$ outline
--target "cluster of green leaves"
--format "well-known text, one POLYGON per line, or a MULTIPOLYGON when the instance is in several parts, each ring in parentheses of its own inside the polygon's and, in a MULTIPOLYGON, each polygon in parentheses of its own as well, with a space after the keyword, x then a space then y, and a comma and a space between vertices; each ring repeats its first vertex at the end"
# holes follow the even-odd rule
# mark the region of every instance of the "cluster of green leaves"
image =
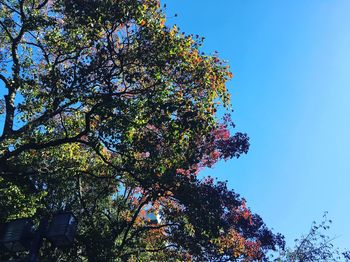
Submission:
POLYGON ((58 250, 45 243, 40 256, 50 261, 97 261, 212 260, 249 260, 263 258, 267 251, 284 244, 282 237, 271 233, 258 216, 251 214, 240 197, 227 189, 225 185, 201 181, 195 176, 201 168, 212 165, 219 160, 238 156, 247 152, 249 145, 247 135, 238 133, 231 136, 226 124, 220 124, 215 114, 220 100, 225 108, 230 106, 226 83, 232 76, 227 65, 215 55, 209 56, 200 52, 201 39, 180 33, 177 27, 165 27, 165 15, 158 0, 0 0, 0 79, 5 95, 0 101, 0 113, 4 120, 3 131, 0 137, 0 221, 7 221, 16 217, 34 216, 35 220, 61 210, 72 210, 79 219, 79 230, 74 247, 67 250, 58 250), (160 216, 160 221, 155 222, 150 216, 160 216))

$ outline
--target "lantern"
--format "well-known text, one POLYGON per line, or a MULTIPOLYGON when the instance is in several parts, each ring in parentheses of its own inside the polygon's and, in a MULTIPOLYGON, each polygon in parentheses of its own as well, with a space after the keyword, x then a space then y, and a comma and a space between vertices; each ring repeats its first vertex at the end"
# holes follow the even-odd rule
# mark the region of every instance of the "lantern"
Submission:
POLYGON ((29 249, 31 241, 33 229, 33 223, 31 219, 25 218, 17 219, 6 224, 4 228, 3 233, 0 239, 0 243, 7 249, 11 252, 19 252, 24 251, 29 249))
POLYGON ((53 216, 49 225, 48 232, 47 230, 46 238, 57 247, 64 247, 72 245, 75 235, 77 227, 77 220, 74 215, 70 212, 67 212, 63 213, 58 213, 54 215, 53 216))

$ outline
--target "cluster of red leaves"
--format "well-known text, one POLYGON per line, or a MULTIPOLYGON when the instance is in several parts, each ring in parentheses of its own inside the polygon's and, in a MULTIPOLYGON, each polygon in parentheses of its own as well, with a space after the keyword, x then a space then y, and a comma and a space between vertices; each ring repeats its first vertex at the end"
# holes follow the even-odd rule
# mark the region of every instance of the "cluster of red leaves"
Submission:
POLYGON ((246 206, 245 200, 233 191, 227 188, 226 183, 220 182, 216 182, 211 177, 207 178, 202 181, 185 176, 179 175, 177 181, 179 185, 171 197, 161 198, 158 203, 161 216, 162 223, 171 225, 162 234, 168 237, 167 241, 175 246, 180 250, 192 256, 193 260, 204 259, 224 261, 231 261, 234 259, 243 259, 243 261, 250 261, 263 258, 267 250, 275 249, 275 247, 284 245, 283 237, 279 234, 275 235, 267 228, 260 217, 252 213, 246 206))

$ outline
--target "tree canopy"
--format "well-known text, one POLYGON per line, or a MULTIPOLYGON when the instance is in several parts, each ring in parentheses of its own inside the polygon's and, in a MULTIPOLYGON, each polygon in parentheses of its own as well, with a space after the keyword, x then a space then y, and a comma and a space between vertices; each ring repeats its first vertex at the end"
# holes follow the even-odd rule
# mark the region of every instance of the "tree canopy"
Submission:
MULTIPOLYGON (((79 219, 79 232, 74 247, 63 251, 55 249, 46 242, 40 257, 57 261, 162 261, 166 260, 195 261, 247 261, 264 258, 268 251, 284 245, 282 236, 271 233, 259 216, 250 212, 243 198, 228 188, 225 183, 210 178, 200 179, 197 175, 203 168, 210 167, 222 159, 237 158, 248 151, 249 142, 246 134, 232 133, 233 123, 227 114, 221 121, 215 112, 221 107, 230 109, 230 97, 225 84, 232 76, 228 65, 216 55, 207 55, 201 52, 202 38, 181 33, 176 26, 170 27, 165 26, 165 14, 158 0, 0 0, 0 112, 3 122, 0 140, 0 223, 19 217, 41 217, 60 210, 72 210, 79 219)), ((3 258, 10 258, 10 254, 2 252, 3 258)))

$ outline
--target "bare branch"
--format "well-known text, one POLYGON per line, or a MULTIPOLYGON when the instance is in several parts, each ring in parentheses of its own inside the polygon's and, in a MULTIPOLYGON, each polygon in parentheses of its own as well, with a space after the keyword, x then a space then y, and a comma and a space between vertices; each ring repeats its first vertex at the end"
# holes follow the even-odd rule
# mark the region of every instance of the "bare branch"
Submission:
POLYGON ((0 80, 2 80, 5 84, 7 88, 9 85, 9 83, 7 79, 4 75, 0 74, 0 80))
POLYGON ((50 0, 44 0, 43 2, 39 4, 36 8, 38 10, 44 7, 49 1, 50 0))

